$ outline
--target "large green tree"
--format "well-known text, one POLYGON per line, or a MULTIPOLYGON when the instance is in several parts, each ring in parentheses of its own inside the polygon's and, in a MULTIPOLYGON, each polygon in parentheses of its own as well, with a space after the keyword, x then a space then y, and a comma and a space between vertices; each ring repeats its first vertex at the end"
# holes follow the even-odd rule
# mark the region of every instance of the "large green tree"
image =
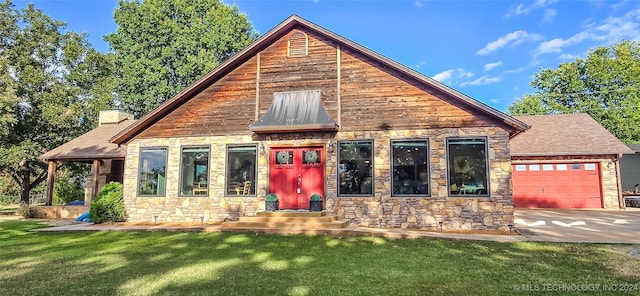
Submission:
POLYGON ((67 31, 63 22, 52 19, 31 4, 21 10, 17 10, 10 0, 0 4, 0 93, 0 173, 10 176, 20 187, 22 201, 28 201, 30 191, 46 179, 46 164, 37 158, 42 152, 56 147, 95 127, 98 111, 112 106, 115 83, 111 69, 113 64, 109 56, 95 51, 88 42, 86 35, 67 31))
POLYGON ((571 113, 588 113, 596 120, 618 138, 627 143, 640 143, 640 43, 635 41, 623 40, 609 47, 599 47, 589 51, 588 56, 584 59, 579 58, 574 61, 561 64, 557 69, 543 69, 535 75, 531 85, 538 90, 534 93, 527 95, 517 100, 509 106, 508 112, 513 115, 571 113))
POLYGON ((251 43, 257 36, 244 14, 239 13, 237 7, 227 5, 217 0, 156 0, 134 1, 119 0, 119 5, 114 14, 114 19, 118 26, 117 32, 104 36, 116 56, 118 85, 118 99, 121 108, 139 117, 157 106, 214 68, 221 62, 251 43))

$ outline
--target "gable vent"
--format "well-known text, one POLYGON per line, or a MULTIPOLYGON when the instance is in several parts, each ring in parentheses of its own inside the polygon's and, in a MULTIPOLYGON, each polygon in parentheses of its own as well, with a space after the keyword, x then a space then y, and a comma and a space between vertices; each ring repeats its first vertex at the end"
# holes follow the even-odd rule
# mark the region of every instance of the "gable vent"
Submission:
POLYGON ((288 50, 288 57, 299 57, 307 55, 307 35, 301 32, 296 32, 291 35, 289 39, 288 50))

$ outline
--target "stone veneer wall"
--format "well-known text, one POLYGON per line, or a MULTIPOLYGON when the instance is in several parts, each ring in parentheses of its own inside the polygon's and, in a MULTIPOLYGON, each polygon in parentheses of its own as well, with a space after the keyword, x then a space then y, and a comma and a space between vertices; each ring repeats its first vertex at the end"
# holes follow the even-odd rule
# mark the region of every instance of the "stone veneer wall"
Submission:
MULTIPOLYGON (((112 160, 106 159, 102 161, 100 168, 100 172, 98 186, 98 192, 106 183, 107 177, 111 171, 111 164, 112 160)), ((84 204, 88 206, 93 202, 91 198, 93 190, 93 172, 90 172, 86 177, 86 181, 84 197, 84 204)))
POLYGON ((601 180, 601 186, 603 197, 603 208, 610 209, 620 209, 618 182, 616 170, 616 162, 611 157, 603 156, 588 156, 580 157, 558 156, 555 157, 552 156, 548 157, 538 157, 534 159, 529 159, 522 157, 514 158, 513 164, 547 163, 599 163, 601 180))
POLYGON ((511 192, 511 165, 507 132, 497 127, 482 128, 453 128, 421 130, 317 133, 297 133, 260 136, 260 141, 250 135, 140 139, 135 140, 128 145, 124 182, 124 197, 129 221, 153 223, 158 216, 158 222, 200 223, 201 216, 207 224, 237 219, 241 216, 255 216, 257 212, 264 210, 264 199, 268 189, 268 153, 258 155, 257 197, 224 196, 226 147, 230 144, 263 144, 267 147, 287 146, 326 145, 331 138, 335 145, 334 151, 327 151, 325 174, 325 207, 328 213, 362 226, 437 230, 441 221, 443 230, 508 230, 508 224, 513 224, 513 202, 511 192), (490 197, 448 197, 447 181, 446 137, 484 136, 488 138, 490 177, 490 197), (411 139, 428 138, 430 146, 430 197, 391 197, 390 154, 390 140, 411 139), (337 197, 337 143, 342 140, 374 140, 374 197, 337 197), (209 197, 178 197, 180 147, 187 145, 206 145, 211 147, 209 197), (140 147, 153 147, 168 146, 168 155, 166 197, 136 197, 139 151, 140 147))

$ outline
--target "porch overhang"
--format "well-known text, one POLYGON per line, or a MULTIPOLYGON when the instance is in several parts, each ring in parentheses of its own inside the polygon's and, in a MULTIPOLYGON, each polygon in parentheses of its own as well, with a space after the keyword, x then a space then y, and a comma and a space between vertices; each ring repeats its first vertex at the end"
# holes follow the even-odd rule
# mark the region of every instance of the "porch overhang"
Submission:
POLYGON ((296 132, 331 131, 337 131, 339 127, 328 113, 322 102, 320 90, 304 90, 298 91, 276 92, 271 105, 265 114, 264 114, 255 122, 249 126, 250 130, 256 133, 266 133, 283 132, 281 133, 296 132))

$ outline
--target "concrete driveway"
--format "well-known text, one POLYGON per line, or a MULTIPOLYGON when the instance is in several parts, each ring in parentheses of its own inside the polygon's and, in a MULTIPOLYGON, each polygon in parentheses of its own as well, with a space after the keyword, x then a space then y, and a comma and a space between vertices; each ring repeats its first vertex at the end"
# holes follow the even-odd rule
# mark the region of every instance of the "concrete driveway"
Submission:
POLYGON ((636 209, 618 210, 577 210, 555 209, 515 209, 515 229, 528 239, 534 241, 569 242, 608 243, 623 243, 640 244, 640 210, 636 209))

